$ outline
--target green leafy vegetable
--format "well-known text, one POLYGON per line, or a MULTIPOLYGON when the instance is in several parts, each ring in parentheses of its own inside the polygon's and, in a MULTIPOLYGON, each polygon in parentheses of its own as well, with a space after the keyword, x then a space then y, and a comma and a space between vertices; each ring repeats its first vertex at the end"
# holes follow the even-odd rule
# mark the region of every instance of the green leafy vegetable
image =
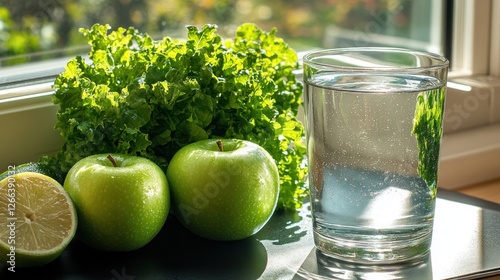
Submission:
POLYGON ((69 61, 64 72, 59 75, 54 83, 55 91, 53 101, 60 106, 56 128, 60 131, 65 141, 62 148, 55 157, 46 157, 42 159, 65 173, 78 160, 88 155, 105 152, 125 153, 138 155, 151 159, 165 170, 171 157, 184 145, 199 140, 216 137, 247 139, 263 146, 274 158, 279 168, 281 179, 280 208, 293 209, 299 206, 307 191, 304 178, 307 171, 305 160, 305 148, 301 140, 304 135, 304 128, 296 118, 303 88, 292 72, 299 67, 296 53, 280 38, 276 37, 276 28, 267 33, 252 24, 243 24, 237 30, 234 39, 222 39, 214 25, 206 25, 200 29, 193 26, 188 27, 187 40, 177 40, 167 37, 157 40, 133 28, 110 31, 109 25, 95 25, 89 29, 80 29, 91 45, 90 61, 77 57, 69 61))
POLYGON ((440 147, 442 132, 443 117, 445 94, 445 87, 420 93, 417 95, 417 103, 414 117, 412 134, 416 136, 419 153, 419 164, 417 169, 418 173, 425 182, 435 198, 437 190, 438 170, 440 147))

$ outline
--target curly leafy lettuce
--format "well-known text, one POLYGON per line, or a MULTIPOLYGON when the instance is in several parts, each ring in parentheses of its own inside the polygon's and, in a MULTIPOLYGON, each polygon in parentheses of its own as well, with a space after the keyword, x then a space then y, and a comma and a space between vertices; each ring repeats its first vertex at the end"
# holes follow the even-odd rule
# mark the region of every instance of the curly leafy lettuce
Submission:
POLYGON ((88 155, 106 152, 124 153, 142 156, 152 160, 165 170, 171 157, 184 145, 199 140, 217 137, 246 139, 261 145, 273 156, 279 168, 281 179, 279 208, 296 209, 306 194, 305 177, 307 167, 304 160, 305 148, 301 140, 304 135, 304 128, 296 117, 301 102, 302 86, 291 72, 299 67, 296 53, 280 38, 276 37, 276 29, 266 33, 253 24, 243 24, 237 30, 234 39, 223 39, 217 32, 217 26, 207 24, 200 29, 193 26, 187 28, 187 40, 177 40, 167 37, 157 40, 133 28, 110 31, 109 25, 95 25, 89 29, 80 30, 88 40, 91 47, 88 61, 82 57, 71 59, 63 72, 54 80, 55 93, 53 101, 60 106, 56 127, 65 140, 62 148, 55 157, 46 157, 43 161, 65 173, 78 160, 88 155))

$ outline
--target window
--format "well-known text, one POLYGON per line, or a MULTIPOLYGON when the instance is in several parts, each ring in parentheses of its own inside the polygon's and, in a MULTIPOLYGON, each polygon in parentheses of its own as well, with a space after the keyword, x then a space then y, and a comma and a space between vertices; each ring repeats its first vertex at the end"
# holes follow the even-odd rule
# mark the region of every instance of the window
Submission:
POLYGON ((6 0, 0 6, 0 99, 10 98, 33 93, 31 89, 26 92, 24 88, 13 90, 21 81, 23 85, 44 82, 47 89, 56 75, 61 72, 68 58, 79 54, 84 55, 89 51, 85 38, 78 31, 79 27, 88 28, 95 23, 109 23, 112 28, 132 26, 157 38, 164 36, 180 37, 186 34, 185 26, 191 24, 200 26, 206 23, 216 23, 219 27, 219 32, 227 36, 231 36, 235 28, 243 22, 253 22, 265 30, 278 28, 278 36, 283 37, 297 52, 305 52, 314 48, 324 48, 354 46, 382 46, 407 47, 435 52, 446 55, 450 45, 449 40, 444 40, 445 29, 451 27, 444 21, 451 6, 449 0, 356 0, 352 1, 332 0, 298 1, 281 0, 277 1, 255 0, 196 1, 174 0, 64 0, 30 1, 6 0))
MULTIPOLYGON (((57 0, 35 1, 3 0, 0 6, 0 123, 10 137, 5 137, 3 132, 0 141, 0 169, 8 163, 23 162, 37 159, 39 155, 58 149, 61 140, 53 128, 57 109, 51 102, 51 85, 54 78, 61 72, 69 57, 88 53, 88 46, 77 29, 81 27, 88 28, 94 23, 108 23, 114 28, 121 26, 133 26, 158 38, 163 36, 180 37, 186 34, 185 25, 217 24, 221 33, 230 36, 235 27, 244 22, 253 22, 266 31, 276 26, 279 35, 300 53, 313 49, 352 46, 392 46, 425 50, 445 55, 451 60, 450 84, 448 92, 445 125, 445 133, 449 135, 445 153, 454 154, 443 160, 460 158, 459 162, 448 166, 450 177, 456 177, 455 181, 465 181, 454 172, 456 165, 468 159, 455 154, 467 154, 467 149, 483 149, 500 159, 500 151, 494 149, 500 141, 494 136, 500 122, 500 24, 500 1, 492 0, 477 1, 467 0, 312 0, 308 1, 290 0, 106 0, 57 0), (490 138, 489 142, 470 140, 479 138, 490 138), (12 149, 13 143, 23 150, 12 149), (36 135, 38 142, 31 141, 36 135)), ((484 163, 474 161, 471 173, 479 174, 485 170, 493 170, 484 175, 477 175, 474 181, 499 176, 500 165, 486 168, 484 163)))
POLYGON ((207 23, 217 24, 221 33, 230 35, 235 27, 244 22, 254 22, 267 31, 275 26, 281 36, 298 51, 304 51, 313 48, 348 46, 365 46, 370 45, 408 47, 436 52, 443 54, 445 49, 443 37, 445 25, 446 0, 419 0, 356 0, 352 1, 330 0, 301 1, 295 0, 266 1, 262 0, 225 0, 221 1, 207 0, 196 1, 190 0, 64 0, 30 1, 6 0, 0 6, 0 65, 5 66, 48 59, 61 56, 68 56, 86 52, 86 43, 77 30, 81 27, 87 28, 96 23, 109 23, 113 28, 133 26, 156 37, 168 35, 172 37, 185 35, 185 24, 201 25, 207 23))

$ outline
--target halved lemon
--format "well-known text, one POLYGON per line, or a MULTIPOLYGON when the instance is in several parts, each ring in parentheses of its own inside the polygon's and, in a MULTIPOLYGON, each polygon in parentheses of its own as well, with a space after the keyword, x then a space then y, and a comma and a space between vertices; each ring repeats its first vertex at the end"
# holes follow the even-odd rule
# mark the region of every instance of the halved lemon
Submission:
POLYGON ((0 261, 10 267, 28 267, 44 265, 56 259, 64 250, 74 237, 77 226, 77 218, 74 206, 69 196, 60 184, 52 178, 42 174, 31 172, 24 172, 9 176, 0 181, 0 261))

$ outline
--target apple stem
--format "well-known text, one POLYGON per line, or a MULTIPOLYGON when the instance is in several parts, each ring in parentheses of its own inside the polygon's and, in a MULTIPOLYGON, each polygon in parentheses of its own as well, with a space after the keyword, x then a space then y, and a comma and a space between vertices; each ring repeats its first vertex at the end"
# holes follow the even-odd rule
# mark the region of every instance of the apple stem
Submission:
POLYGON ((221 140, 217 140, 216 142, 218 146, 219 150, 219 151, 223 152, 224 151, 223 147, 222 142, 221 140))
POLYGON ((107 157, 107 159, 109 159, 113 165, 114 167, 118 167, 116 160, 111 156, 111 155, 110 153, 107 157))

